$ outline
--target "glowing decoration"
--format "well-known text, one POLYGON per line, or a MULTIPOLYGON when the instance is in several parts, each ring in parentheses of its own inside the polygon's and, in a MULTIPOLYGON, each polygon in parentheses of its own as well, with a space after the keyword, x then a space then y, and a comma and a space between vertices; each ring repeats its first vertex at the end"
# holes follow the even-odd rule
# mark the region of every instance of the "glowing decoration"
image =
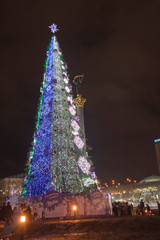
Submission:
POLYGON ((96 177, 96 176, 95 172, 92 172, 90 173, 92 178, 95 179, 96 177))
POLYGON ((76 114, 76 113, 75 109, 71 106, 69 107, 69 111, 74 117, 76 114))
POLYGON ((69 93, 70 91, 69 87, 65 86, 65 90, 69 93))
POLYGON ((77 121, 81 120, 79 118, 79 116, 75 116, 75 120, 77 121))
POLYGON ((74 135, 78 135, 79 133, 75 131, 72 131, 73 136, 74 135))
POLYGON ((64 79, 67 75, 66 72, 61 73, 64 75, 64 79))
POLYGON ((68 84, 69 81, 68 80, 65 76, 64 79, 63 79, 66 84, 68 84))
POLYGON ((84 186, 89 187, 91 186, 89 185, 93 185, 96 184, 97 181, 91 178, 86 178, 88 179, 84 179, 84 186))
POLYGON ((74 206, 72 207, 73 211, 77 211, 77 206, 76 205, 72 205, 74 206))
POLYGON ((22 223, 26 222, 26 216, 22 215, 21 217, 20 215, 20 222, 22 223))
MULTIPOLYGON (((78 192, 89 192, 89 189, 93 189, 97 188, 94 182, 87 189, 83 181, 91 181, 92 179, 90 174, 86 175, 79 167, 77 160, 81 156, 84 162, 86 158, 86 169, 88 169, 87 161, 88 155, 84 146, 85 145, 79 135, 80 126, 78 124, 76 118, 76 110, 71 92, 71 87, 66 69, 64 66, 63 56, 59 47, 59 45, 55 36, 52 36, 47 54, 47 58, 45 66, 45 71, 42 85, 40 91, 41 92, 39 105, 37 115, 36 125, 31 148, 26 166, 27 168, 27 173, 24 179, 24 185, 22 197, 41 196, 53 190, 59 192, 75 193, 78 192)), ((54 33, 58 30, 56 25, 54 24, 50 26, 52 32, 54 33)), ((10 191, 15 192, 13 188, 10 191)))
POLYGON ((73 102, 72 96, 68 96, 67 99, 70 103, 71 105, 73 102))
POLYGON ((83 173, 88 174, 91 167, 91 166, 85 157, 80 156, 78 160, 78 165, 83 172, 83 173))
POLYGON ((80 128, 80 127, 76 121, 72 119, 71 122, 71 126, 73 127, 74 131, 78 132, 80 128))
POLYGON ((48 27, 50 28, 52 33, 54 33, 58 31, 60 29, 57 29, 57 25, 53 24, 48 27))
POLYGON ((155 139, 154 141, 155 143, 160 142, 160 139, 155 139))
POLYGON ((74 138, 74 142, 79 149, 83 149, 84 145, 85 145, 83 141, 79 136, 75 136, 74 138))

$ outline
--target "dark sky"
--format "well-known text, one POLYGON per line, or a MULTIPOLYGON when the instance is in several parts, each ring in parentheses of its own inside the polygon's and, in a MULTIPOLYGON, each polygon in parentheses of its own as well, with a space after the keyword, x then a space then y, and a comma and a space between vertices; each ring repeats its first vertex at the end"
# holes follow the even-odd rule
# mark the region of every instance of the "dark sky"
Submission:
POLYGON ((98 178, 103 181, 110 183, 111 179, 122 181, 127 177, 140 180, 149 175, 158 175, 158 170, 154 146, 154 139, 160 137, 160 2, 155 0, 120 0, 83 0, 77 1, 63 0, 29 1, 23 0, 1 1, 1 26, 0 49, 1 56, 0 73, 1 86, 0 103, 1 108, 0 127, 0 143, 1 147, 0 154, 0 178, 5 177, 23 172, 35 125, 35 119, 38 103, 40 86, 42 82, 47 49, 51 36, 49 25, 55 22, 60 30, 57 35, 67 66, 71 81, 77 74, 85 74, 82 93, 87 99, 85 107, 85 117, 87 144, 93 147, 91 154, 98 178))

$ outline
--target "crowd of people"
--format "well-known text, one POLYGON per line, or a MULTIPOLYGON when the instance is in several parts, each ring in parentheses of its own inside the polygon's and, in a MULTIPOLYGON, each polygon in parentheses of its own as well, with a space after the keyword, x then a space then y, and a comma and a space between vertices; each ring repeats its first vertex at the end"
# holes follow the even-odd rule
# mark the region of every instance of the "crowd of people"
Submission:
POLYGON ((4 203, 3 204, 0 208, 0 221, 5 222, 3 223, 9 224, 13 222, 17 222, 20 218, 21 215, 25 215, 27 219, 27 221, 30 221, 32 218, 32 213, 30 205, 22 204, 15 206, 12 210, 11 204, 10 206, 10 202, 8 202, 6 203, 8 204, 4 203))
MULTIPOLYGON (((114 204, 113 202, 113 206, 112 208, 114 217, 115 216, 122 216, 126 215, 130 216, 133 215, 133 204, 129 204, 128 202, 123 203, 121 202, 115 202, 114 204)), ((149 204, 147 204, 145 205, 143 200, 141 198, 141 200, 137 206, 135 210, 136 215, 147 215, 151 214, 151 210, 149 204)), ((160 216, 160 204, 157 200, 158 213, 160 216)))
POLYGON ((113 209, 112 207, 113 213, 113 215, 116 216, 121 216, 128 215, 128 216, 132 215, 133 206, 132 204, 128 204, 128 202, 124 203, 119 202, 117 203, 113 203, 113 209))

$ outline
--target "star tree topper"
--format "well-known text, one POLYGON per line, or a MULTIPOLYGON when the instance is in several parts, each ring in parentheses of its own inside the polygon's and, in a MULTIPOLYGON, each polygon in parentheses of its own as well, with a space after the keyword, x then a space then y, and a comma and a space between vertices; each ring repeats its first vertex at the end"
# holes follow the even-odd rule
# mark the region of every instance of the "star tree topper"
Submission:
POLYGON ((58 29, 56 24, 53 24, 48 27, 50 28, 52 33, 54 33, 58 31, 60 29, 58 29))

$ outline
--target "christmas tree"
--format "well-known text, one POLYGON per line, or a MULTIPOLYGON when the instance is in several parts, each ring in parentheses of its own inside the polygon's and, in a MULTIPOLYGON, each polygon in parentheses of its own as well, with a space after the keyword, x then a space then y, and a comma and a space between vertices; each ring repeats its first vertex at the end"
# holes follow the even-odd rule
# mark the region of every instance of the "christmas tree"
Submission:
POLYGON ((27 173, 24 182, 23 197, 44 195, 51 190, 66 193, 72 193, 89 192, 97 187, 95 173, 90 171, 91 170, 92 162, 88 159, 88 155, 86 150, 86 146, 79 133, 80 127, 78 123, 79 119, 76 113, 76 109, 72 95, 72 89, 67 72, 67 67, 63 59, 62 53, 56 38, 55 33, 58 30, 56 25, 52 24, 50 27, 53 34, 47 54, 47 58, 45 66, 45 71, 42 86, 40 89, 41 94, 33 140, 27 163, 27 173))

